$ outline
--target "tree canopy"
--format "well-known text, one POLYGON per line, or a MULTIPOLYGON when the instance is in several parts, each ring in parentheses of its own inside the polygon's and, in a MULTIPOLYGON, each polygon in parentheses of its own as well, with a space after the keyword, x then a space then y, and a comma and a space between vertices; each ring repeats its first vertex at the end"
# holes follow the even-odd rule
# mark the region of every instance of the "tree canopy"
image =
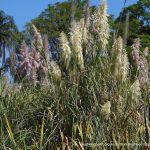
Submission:
POLYGON ((72 17, 77 20, 81 19, 83 17, 84 13, 84 7, 86 2, 87 4, 88 0, 77 0, 73 1, 71 0, 67 0, 69 1, 65 1, 61 3, 59 3, 59 2, 54 5, 48 5, 48 8, 43 11, 38 17, 32 20, 32 23, 39 29, 41 33, 46 34, 48 35, 49 39, 55 38, 59 36, 60 32, 63 31, 67 33, 69 33, 68 32, 70 28, 70 24, 72 17))
POLYGON ((5 50, 6 46, 10 46, 12 42, 14 39, 14 33, 18 32, 17 31, 17 28, 12 17, 8 15, 7 15, 2 11, 0 11, 0 55, 2 58, 2 62, 3 66, 5 63, 5 56, 6 58, 5 50))
POLYGON ((135 4, 131 5, 125 8, 124 8, 123 12, 121 12, 119 16, 116 20, 116 28, 119 28, 119 33, 123 35, 124 33, 124 26, 127 15, 129 12, 129 28, 128 43, 130 46, 133 42, 133 39, 138 38, 140 38, 143 47, 148 46, 150 47, 150 13, 150 1, 148 0, 140 0, 135 4), (120 24, 120 26, 117 25, 120 24))

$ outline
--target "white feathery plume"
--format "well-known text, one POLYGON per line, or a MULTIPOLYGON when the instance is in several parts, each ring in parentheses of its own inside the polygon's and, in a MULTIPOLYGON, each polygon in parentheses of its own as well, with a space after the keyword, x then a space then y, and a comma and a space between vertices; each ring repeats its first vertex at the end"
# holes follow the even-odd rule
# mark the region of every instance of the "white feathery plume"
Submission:
POLYGON ((73 21, 71 25, 70 39, 71 41, 73 52, 74 59, 76 66, 77 64, 81 71, 82 70, 84 69, 84 62, 82 48, 82 33, 80 32, 80 28, 79 24, 75 21, 73 21))
POLYGON ((46 36, 44 39, 44 48, 43 45, 42 39, 40 34, 34 25, 32 25, 34 33, 34 37, 33 37, 31 50, 29 51, 27 46, 24 40, 21 46, 20 53, 20 58, 19 67, 23 76, 27 77, 27 79, 32 85, 36 86, 39 81, 43 84, 47 83, 47 71, 46 64, 44 60, 43 56, 41 52, 42 49, 45 48, 43 52, 46 57, 47 61, 49 60, 48 53, 48 40, 46 36), (39 79, 41 80, 38 80, 39 79))
POLYGON ((20 71, 23 76, 27 75, 26 76, 28 77, 31 71, 32 65, 30 53, 29 54, 28 48, 24 40, 21 45, 20 52, 21 53, 17 55, 20 57, 19 64, 20 71))
POLYGON ((100 14, 99 9, 98 7, 92 15, 91 14, 90 21, 90 25, 92 29, 92 32, 97 33, 99 32, 99 16, 100 14))
POLYGON ((147 58, 146 58, 148 54, 148 48, 145 48, 144 52, 142 52, 144 53, 140 55, 140 47, 141 47, 140 43, 140 39, 138 38, 139 39, 135 39, 134 44, 132 46, 132 56, 134 61, 135 61, 137 68, 138 72, 139 70, 139 74, 138 76, 141 88, 145 88, 146 85, 149 89, 150 78, 149 80, 149 71, 147 58))
POLYGON ((149 72, 148 63, 146 57, 143 55, 141 55, 139 61, 139 79, 141 87, 144 87, 146 84, 146 87, 149 83, 150 82, 149 78, 148 74, 149 76, 149 72))
POLYGON ((135 63, 137 66, 138 68, 139 66, 140 53, 139 55, 141 45, 140 44, 140 39, 138 38, 139 39, 135 39, 133 45, 131 46, 132 48, 132 58, 135 63))
POLYGON ((148 52, 149 48, 147 47, 146 47, 143 52, 143 54, 147 57, 149 53, 148 52))
POLYGON ((108 21, 107 6, 107 2, 106 0, 102 0, 101 2, 101 6, 100 7, 96 9, 95 13, 91 16, 91 19, 92 31, 97 34, 98 40, 99 41, 101 46, 102 52, 106 53, 106 48, 108 44, 108 42, 110 35, 110 31, 108 21))
POLYGON ((60 81, 61 79, 61 71, 57 63, 55 62, 57 61, 50 61, 50 67, 52 78, 56 81, 60 81))
POLYGON ((34 67, 32 67, 29 77, 29 83, 34 86, 36 86, 38 82, 37 77, 37 71, 36 73, 37 69, 34 67))
POLYGON ((41 56, 39 52, 35 51, 31 51, 30 53, 30 57, 32 62, 32 67, 39 68, 40 66, 41 60, 41 56))
POLYGON ((43 48, 43 43, 41 35, 38 31, 35 25, 33 23, 32 26, 34 34, 33 39, 33 43, 32 43, 35 50, 41 51, 43 48))
POLYGON ((80 20, 80 30, 82 34, 82 39, 83 43, 87 44, 88 42, 88 30, 86 26, 85 25, 85 19, 83 18, 81 19, 80 20))
POLYGON ((30 54, 30 59, 32 66, 31 71, 29 75, 29 79, 30 83, 32 83, 35 87, 38 82, 37 78, 38 74, 37 76, 37 70, 38 72, 41 62, 41 57, 40 52, 35 51, 31 51, 30 54))
POLYGON ((117 78, 120 77, 120 72, 121 74, 120 70, 121 72, 120 68, 123 66, 121 66, 122 64, 122 59, 123 45, 123 41, 121 37, 119 37, 115 42, 113 46, 113 51, 112 49, 113 54, 116 58, 115 61, 115 65, 114 74, 117 78))
POLYGON ((68 39, 66 34, 63 32, 61 32, 59 39, 61 51, 61 60, 64 64, 66 68, 67 69, 68 69, 70 61, 71 56, 71 52, 68 39))
POLYGON ((110 32, 109 29, 108 19, 107 8, 107 4, 106 0, 102 0, 100 8, 100 17, 99 21, 100 25, 99 28, 100 26, 99 33, 99 38, 101 45, 102 50, 105 51, 106 51, 106 47, 108 44, 108 40, 110 35, 109 32, 110 32))
POLYGON ((122 55, 122 79, 124 82, 127 78, 129 71, 129 62, 127 54, 125 48, 124 51, 122 55))
POLYGON ((138 104, 139 100, 141 97, 141 92, 140 83, 138 79, 133 83, 133 84, 130 89, 132 98, 133 101, 137 103, 135 104, 138 104))
POLYGON ((125 81, 127 78, 128 73, 129 69, 129 63, 127 55, 125 49, 123 47, 123 40, 120 36, 115 42, 113 46, 113 48, 114 56, 116 57, 115 62, 115 67, 114 74, 117 78, 121 78, 122 81, 125 81))
POLYGON ((40 74, 39 72, 40 77, 40 81, 41 85, 47 86, 49 82, 48 79, 48 69, 45 65, 45 63, 42 63, 39 69, 40 69, 40 74))

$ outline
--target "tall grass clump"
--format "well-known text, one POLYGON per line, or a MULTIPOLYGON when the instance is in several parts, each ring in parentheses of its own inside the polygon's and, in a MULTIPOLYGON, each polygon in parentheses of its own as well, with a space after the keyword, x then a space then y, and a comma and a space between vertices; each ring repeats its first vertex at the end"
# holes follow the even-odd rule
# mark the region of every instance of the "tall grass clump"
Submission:
POLYGON ((84 18, 79 21, 73 19, 70 25, 70 33, 64 33, 63 30, 58 38, 60 50, 59 59, 53 59, 50 55, 49 51, 48 40, 46 36, 42 36, 36 27, 32 25, 33 34, 30 46, 23 40, 18 57, 17 82, 10 84, 7 82, 5 77, 1 77, 0 100, 0 149, 55 149, 82 149, 80 150, 89 149, 93 150, 106 149, 149 149, 148 145, 150 141, 149 115, 148 112, 150 97, 150 83, 148 63, 147 58, 147 47, 144 52, 140 52, 140 40, 137 38, 131 47, 132 51, 129 55, 131 55, 131 60, 129 60, 123 41, 122 37, 117 37, 112 46, 108 19, 108 15, 106 11, 107 3, 103 0, 101 6, 97 8, 93 15, 89 16, 87 26, 87 18, 84 18), (138 142, 141 146, 137 147, 138 142), (112 144, 110 147, 106 144, 112 144))

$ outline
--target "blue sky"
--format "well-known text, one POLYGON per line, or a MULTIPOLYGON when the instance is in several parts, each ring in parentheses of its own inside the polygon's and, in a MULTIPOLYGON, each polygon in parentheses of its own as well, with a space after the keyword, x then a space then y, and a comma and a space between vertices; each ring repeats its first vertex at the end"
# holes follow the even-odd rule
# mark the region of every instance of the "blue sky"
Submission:
MULTIPOLYGON (((14 17, 14 19, 19 29, 19 30, 23 30, 25 23, 30 21, 32 19, 36 17, 46 8, 48 4, 53 4, 57 2, 61 2, 65 0, 0 0, 0 10, 2 10, 6 12, 6 14, 8 14, 14 17)), ((122 6, 123 6, 124 0, 108 0, 108 13, 115 14, 113 15, 117 16, 121 10, 122 6)), ((100 0, 90 0, 90 3, 93 5, 98 5, 100 2, 100 0)), ((129 5, 137 2, 137 0, 127 0, 127 5, 129 5)))

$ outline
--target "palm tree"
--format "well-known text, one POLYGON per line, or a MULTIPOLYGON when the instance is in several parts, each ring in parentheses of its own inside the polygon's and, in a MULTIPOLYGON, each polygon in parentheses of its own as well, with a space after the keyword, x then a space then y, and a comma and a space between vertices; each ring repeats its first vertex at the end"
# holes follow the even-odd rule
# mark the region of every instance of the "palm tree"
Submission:
POLYGON ((6 65, 5 64, 6 58, 6 48, 8 48, 11 46, 13 39, 14 41, 14 36, 17 31, 17 28, 12 17, 5 14, 4 11, 0 10, 0 58, 2 58, 2 66, 6 65))

